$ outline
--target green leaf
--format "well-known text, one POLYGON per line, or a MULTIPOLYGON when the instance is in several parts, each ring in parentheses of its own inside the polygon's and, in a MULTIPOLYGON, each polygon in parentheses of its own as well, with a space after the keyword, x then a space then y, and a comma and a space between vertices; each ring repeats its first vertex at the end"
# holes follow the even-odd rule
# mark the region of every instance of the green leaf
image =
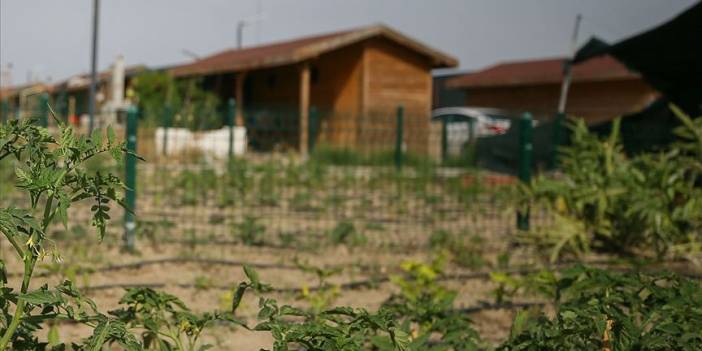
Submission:
POLYGON ((28 303, 37 305, 44 304, 53 304, 61 302, 61 298, 54 293, 50 291, 46 290, 38 290, 31 292, 19 296, 19 299, 26 301, 28 303))
POLYGON ((391 329, 391 338, 397 350, 402 351, 407 350, 410 343, 410 335, 406 332, 400 329, 391 329))
POLYGON ((94 330, 92 337, 90 338, 89 351, 101 351, 103 345, 108 334, 110 324, 110 320, 103 320, 98 324, 94 330))
POLYGON ((248 287, 248 284, 241 282, 243 283, 240 283, 233 296, 231 311, 232 314, 234 314, 238 308, 240 304, 245 292, 248 287))
POLYGON ((100 129, 94 129, 91 135, 91 142, 97 147, 101 147, 103 143, 103 139, 102 132, 100 129))
POLYGON ((251 267, 247 265, 244 265, 243 269, 244 269, 245 274, 250 281, 252 285, 260 285, 259 275, 258 274, 256 270, 251 267))
POLYGON ((114 130, 110 124, 107 128, 107 134, 108 142, 110 146, 114 144, 116 136, 114 130))
POLYGON ((571 311, 562 311, 560 314, 562 318, 568 321, 571 321, 577 319, 578 315, 575 312, 571 311))
POLYGON ((51 324, 49 328, 47 339, 49 346, 55 346, 59 344, 60 344, 60 339, 59 335, 58 328, 55 324, 51 324))

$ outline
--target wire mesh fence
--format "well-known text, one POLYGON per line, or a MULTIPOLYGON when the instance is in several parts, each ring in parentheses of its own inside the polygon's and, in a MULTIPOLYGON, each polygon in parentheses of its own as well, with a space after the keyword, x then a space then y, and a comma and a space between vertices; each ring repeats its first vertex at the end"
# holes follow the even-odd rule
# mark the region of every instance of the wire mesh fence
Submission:
MULTIPOLYGON (((361 118, 312 107, 308 112, 304 129, 299 111, 273 106, 256 106, 238 111, 232 100, 226 105, 202 118, 194 111, 188 116, 178 115, 166 107, 156 115, 133 112, 135 152, 146 160, 135 164, 131 170, 123 163, 99 159, 91 164, 96 170, 111 171, 130 179, 137 223, 131 228, 139 240, 156 240, 302 248, 318 245, 343 245, 413 249, 432 244, 431 240, 446 234, 496 238, 517 233, 516 183, 528 180, 531 173, 551 169, 556 163, 556 145, 568 142, 564 120, 533 122, 523 119, 512 120, 503 134, 474 136, 474 127, 459 128, 450 120, 432 121, 425 116, 406 114, 399 105, 361 118)), ((630 152, 664 143, 670 139, 670 130, 676 125, 674 119, 656 119, 656 127, 640 131, 635 127, 643 122, 632 116, 624 120, 621 132, 624 146, 630 152)), ((27 101, 25 111, 2 104, 2 122, 37 116, 37 122, 55 133, 57 124, 50 115, 45 96, 38 95, 27 101)), ((0 189, 3 203, 19 207, 23 204, 14 188, 16 166, 5 161, 0 168, 0 189)), ((127 138, 128 114, 123 111, 98 114, 95 124, 99 129, 111 124, 119 136, 127 138)), ((534 228, 551 222, 551 215, 544 210, 532 208, 528 220, 534 228)), ((88 134, 87 123, 64 117, 55 117, 73 125, 81 133, 88 134)), ((596 133, 607 134, 610 127, 607 123, 592 128, 596 133)))
MULTIPOLYGON (((284 247, 304 249, 328 245, 339 245, 412 251, 427 246, 447 235, 498 239, 516 233, 515 185, 519 180, 511 175, 518 172, 521 133, 516 125, 504 135, 466 140, 450 160, 444 149, 447 142, 446 126, 422 116, 405 114, 401 107, 388 108, 386 112, 358 118, 313 108, 309 110, 306 133, 302 133, 299 113, 276 107, 251 108, 243 111, 243 125, 237 125, 236 107, 230 102, 205 124, 192 124, 165 108, 161 116, 133 115, 140 127, 133 128, 136 153, 146 161, 138 162, 133 170, 109 160, 96 161, 93 167, 117 172, 136 182, 127 184, 133 191, 136 227, 126 218, 126 231, 135 233, 137 241, 167 242, 284 247), (476 163, 486 157, 474 154, 499 138, 510 145, 505 163, 512 168, 504 174, 476 169, 476 163), (305 139, 307 150, 300 150, 305 139)), ((97 126, 113 124, 117 134, 127 138, 128 113, 97 115, 97 126)), ((3 193, 9 194, 14 174, 10 165, 3 165, 2 178, 3 193)), ((530 214, 532 224, 537 226, 550 220, 548 213, 533 208, 530 214)), ((488 147, 487 155, 500 150, 499 146, 488 147)), ((4 196, 3 203, 13 198, 4 196)))
POLYGON ((148 160, 139 164, 138 210, 142 231, 150 233, 161 233, 171 240, 293 247, 301 248, 329 244, 409 249, 426 246, 431 237, 447 232, 465 235, 508 235, 515 230, 515 207, 511 201, 513 178, 496 175, 484 175, 469 167, 444 167, 437 155, 440 148, 441 126, 434 125, 424 116, 407 116, 399 109, 392 113, 357 120, 312 108, 309 114, 308 135, 300 133, 299 117, 295 112, 279 108, 259 108, 244 111, 246 125, 205 131, 174 128, 139 129, 138 153, 148 160), (299 153, 302 138, 308 138, 308 155, 299 153))

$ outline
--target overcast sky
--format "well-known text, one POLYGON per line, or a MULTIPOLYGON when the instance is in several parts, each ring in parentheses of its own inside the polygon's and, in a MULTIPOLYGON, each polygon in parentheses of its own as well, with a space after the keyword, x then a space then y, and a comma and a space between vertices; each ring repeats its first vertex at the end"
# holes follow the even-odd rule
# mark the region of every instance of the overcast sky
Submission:
MULTIPOLYGON (((199 55, 205 55, 236 45, 236 25, 238 20, 263 14, 263 19, 245 29, 244 42, 247 46, 377 23, 384 23, 458 58, 462 69, 477 69, 501 61, 565 55, 569 49, 569 42, 576 13, 583 14, 580 43, 595 35, 610 41, 621 39, 665 21, 698 0, 123 0, 101 0, 98 67, 105 69, 118 54, 123 54, 128 64, 144 64, 155 67, 191 60, 182 51, 186 49, 199 55)), ((90 35, 92 0, 0 0, 0 68, 9 63, 13 64, 12 79, 14 84, 25 83, 30 71, 42 79, 49 77, 54 81, 90 70, 90 35)))

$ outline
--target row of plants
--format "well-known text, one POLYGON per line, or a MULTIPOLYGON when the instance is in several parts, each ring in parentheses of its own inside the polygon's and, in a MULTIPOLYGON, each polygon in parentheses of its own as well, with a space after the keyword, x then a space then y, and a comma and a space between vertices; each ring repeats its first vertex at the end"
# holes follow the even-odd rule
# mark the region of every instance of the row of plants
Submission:
POLYGON ((143 201, 151 202, 157 206, 167 203, 186 208, 210 208, 214 211, 230 208, 249 209, 248 215, 260 215, 261 207, 267 207, 266 211, 283 211, 292 215, 308 213, 326 214, 341 211, 352 211, 357 216, 366 216, 370 214, 397 213, 432 221, 441 220, 462 211, 468 205, 475 215, 491 208, 508 209, 515 192, 511 186, 483 187, 476 176, 469 177, 474 180, 467 183, 465 177, 458 175, 444 177, 433 172, 397 172, 393 169, 385 170, 370 170, 353 167, 339 167, 329 166, 312 161, 303 163, 270 161, 262 163, 255 163, 241 159, 231 161, 222 172, 205 164, 193 169, 185 169, 180 171, 154 170, 153 179, 170 178, 173 182, 146 182, 141 188, 143 201), (490 206, 479 206, 486 203, 490 206))

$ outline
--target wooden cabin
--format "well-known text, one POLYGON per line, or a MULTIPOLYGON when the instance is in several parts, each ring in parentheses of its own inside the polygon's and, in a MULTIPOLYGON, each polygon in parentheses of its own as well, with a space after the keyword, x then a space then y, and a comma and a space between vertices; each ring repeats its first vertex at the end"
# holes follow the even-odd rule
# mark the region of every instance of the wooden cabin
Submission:
POLYGON ((187 64, 171 68, 170 72, 179 79, 191 77, 203 78, 203 87, 217 93, 221 99, 235 98, 236 103, 236 124, 247 128, 250 144, 263 149, 282 144, 299 149, 303 154, 308 152, 311 145, 323 143, 334 146, 377 150, 394 148, 397 128, 396 109, 401 105, 404 110, 403 144, 406 150, 420 154, 437 154, 441 143, 431 135, 440 138, 440 127, 430 127, 430 114, 432 95, 432 69, 456 67, 457 60, 385 26, 377 25, 368 27, 248 48, 223 51, 187 64))
MULTIPOLYGON (((88 113, 89 95, 91 78, 90 74, 86 73, 72 76, 63 81, 57 83, 53 85, 53 89, 52 100, 55 104, 55 110, 62 116, 66 116, 70 119, 79 117, 88 113)), ((113 109, 109 104, 115 100, 115 96, 121 96, 117 99, 121 102, 130 83, 134 76, 146 70, 146 67, 142 65, 133 65, 125 68, 121 78, 123 80, 117 85, 122 91, 118 93, 113 90, 115 86, 113 82, 113 69, 105 70, 97 73, 96 100, 96 113, 100 114, 113 109)))
MULTIPOLYGON (((68 78, 55 84, 37 83, 5 88, 0 91, 0 119, 27 117, 40 113, 41 96, 46 93, 46 100, 61 119, 65 118, 77 124, 80 117, 88 113, 90 81, 90 74, 80 74, 68 78)), ((125 68, 120 84, 115 85, 113 79, 113 70, 107 70, 97 73, 96 112, 98 119, 107 117, 108 113, 114 114, 118 108, 123 108, 127 105, 122 103, 124 94, 133 77, 146 69, 144 65, 136 65, 125 68), (113 90, 115 86, 122 90, 119 94, 113 90), (116 100, 120 101, 120 106, 115 105, 116 100)), ((97 125, 109 124, 114 121, 103 121, 97 125)))
POLYGON ((27 117, 35 117, 40 111, 41 96, 45 94, 47 98, 52 91, 53 86, 43 83, 30 83, 28 84, 8 87, 0 90, 0 121, 4 121, 12 119, 17 119, 27 117))
MULTIPOLYGON (((491 107, 518 112, 528 111, 534 115, 536 119, 545 120, 551 119, 557 111, 563 77, 564 59, 542 59, 536 60, 503 63, 453 78, 445 82, 449 88, 458 89, 465 93, 465 106, 491 107)), ((609 56, 603 56, 572 66, 572 80, 567 99, 566 114, 585 119, 588 124, 595 124, 611 120, 617 117, 639 111, 655 101, 659 94, 636 73, 629 70, 623 65, 609 56)))

